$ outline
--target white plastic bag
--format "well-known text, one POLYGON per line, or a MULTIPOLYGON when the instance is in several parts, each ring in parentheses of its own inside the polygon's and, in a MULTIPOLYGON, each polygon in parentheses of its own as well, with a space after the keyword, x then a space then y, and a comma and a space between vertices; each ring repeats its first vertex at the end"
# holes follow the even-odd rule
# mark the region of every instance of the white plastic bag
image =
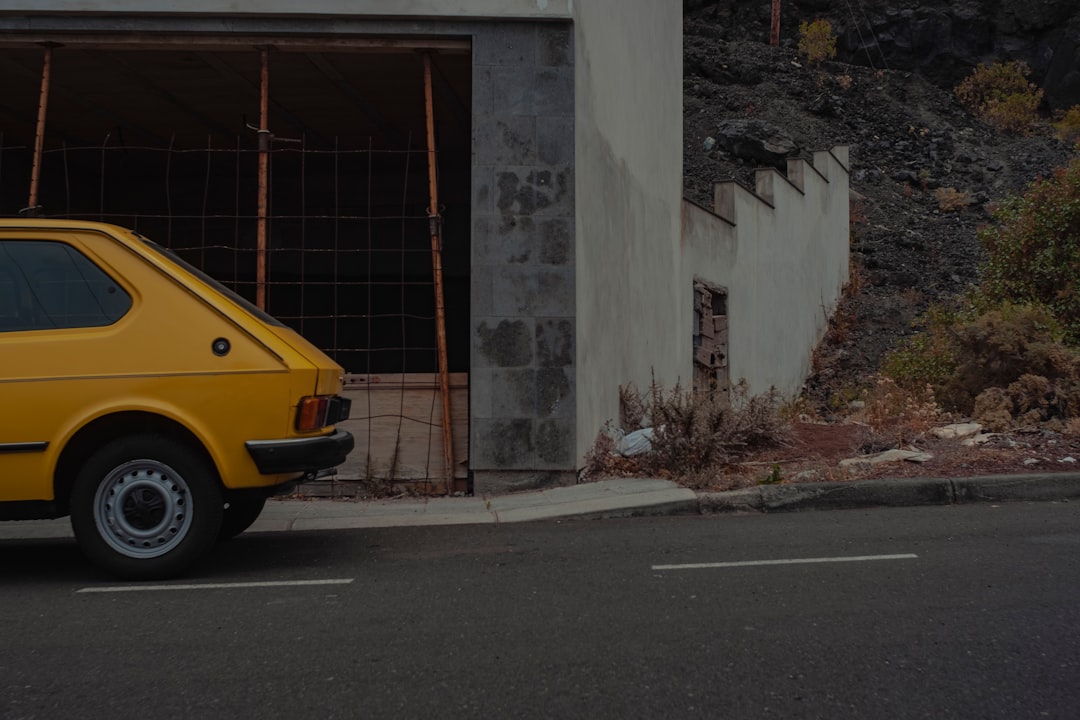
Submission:
POLYGON ((627 434, 618 440, 616 445, 616 449, 623 457, 631 457, 648 453, 652 450, 652 440, 654 431, 651 427, 635 431, 627 434))

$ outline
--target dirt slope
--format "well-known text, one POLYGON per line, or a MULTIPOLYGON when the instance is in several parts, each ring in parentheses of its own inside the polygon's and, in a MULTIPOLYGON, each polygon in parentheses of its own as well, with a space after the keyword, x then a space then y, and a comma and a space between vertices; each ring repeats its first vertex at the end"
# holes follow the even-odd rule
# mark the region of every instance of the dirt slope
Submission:
POLYGON ((1028 137, 1002 136, 968 114, 948 90, 935 86, 921 74, 830 62, 813 69, 801 61, 790 38, 777 48, 762 42, 732 39, 727 17, 706 8, 687 12, 684 25, 684 195, 708 207, 714 181, 735 177, 753 187, 753 169, 780 159, 759 152, 759 140, 770 139, 770 146, 794 155, 842 144, 850 147, 853 233, 851 249, 857 289, 838 309, 835 329, 819 352, 821 369, 806 384, 809 396, 822 404, 877 369, 884 353, 912 331, 912 323, 930 302, 952 297, 977 280, 982 251, 975 229, 991 220, 986 207, 1064 163, 1074 150, 1053 137, 1048 126, 1039 134, 1028 137), (971 203, 958 211, 941 211, 937 190, 952 188, 971 203))

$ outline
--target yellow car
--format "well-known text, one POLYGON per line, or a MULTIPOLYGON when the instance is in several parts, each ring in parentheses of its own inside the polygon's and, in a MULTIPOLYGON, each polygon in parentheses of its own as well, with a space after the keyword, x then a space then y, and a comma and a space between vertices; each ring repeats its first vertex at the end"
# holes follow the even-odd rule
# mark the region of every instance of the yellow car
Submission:
POLYGON ((0 519, 54 518, 68 515, 80 546, 89 559, 116 575, 132 578, 168 577, 184 571, 220 539, 238 534, 255 522, 267 498, 342 462, 354 446, 352 435, 333 426, 348 417, 349 402, 340 396, 343 369, 298 334, 166 250, 134 232, 106 224, 40 219, 0 219, 0 519))

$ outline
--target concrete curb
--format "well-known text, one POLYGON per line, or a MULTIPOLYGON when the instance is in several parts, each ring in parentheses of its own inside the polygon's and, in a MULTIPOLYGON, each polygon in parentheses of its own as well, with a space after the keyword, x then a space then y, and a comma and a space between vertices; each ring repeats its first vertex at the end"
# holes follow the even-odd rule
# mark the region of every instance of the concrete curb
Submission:
POLYGON ((766 485, 719 493, 703 493, 699 495, 699 509, 702 514, 755 511, 760 512, 841 509, 868 507, 900 507, 978 502, 1067 500, 1080 497, 1080 473, 1055 473, 959 478, 929 478, 889 479, 842 483, 811 483, 787 485, 766 485))
POLYGON ((957 502, 963 502, 1023 500, 1035 501, 1058 500, 1067 500, 1080 497, 1080 473, 1050 473, 1038 474, 1011 475, 954 479, 953 484, 957 502))

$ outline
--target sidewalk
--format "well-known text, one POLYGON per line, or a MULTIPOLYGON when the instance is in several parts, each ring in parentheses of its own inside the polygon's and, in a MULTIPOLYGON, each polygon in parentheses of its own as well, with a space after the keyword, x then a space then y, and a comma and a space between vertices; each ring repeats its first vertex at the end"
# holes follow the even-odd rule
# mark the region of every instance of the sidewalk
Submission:
POLYGON ((698 493, 662 479, 615 479, 489 498, 469 497, 414 498, 384 501, 316 500, 271 500, 251 531, 309 530, 453 524, 492 524, 568 518, 594 518, 734 512, 770 512, 935 505, 976 502, 1033 501, 1066 501, 1080 497, 1080 473, 1055 473, 972 478, 871 480, 859 482, 764 485, 721 493, 698 493))
MULTIPOLYGON (((971 478, 874 480, 858 482, 763 485, 723 493, 698 493, 662 479, 616 479, 494 497, 446 497, 364 501, 344 499, 272 499, 249 533, 407 526, 508 523, 569 518, 594 518, 734 512, 772 512, 1017 501, 1067 501, 1080 498, 1080 473, 1055 473, 971 478)), ((69 521, 65 519, 0 523, 0 539, 71 537, 69 521)))
POLYGON ((316 499, 308 500, 270 500, 251 531, 314 530, 403 526, 510 523, 576 517, 606 517, 698 513, 698 497, 693 491, 664 480, 646 479, 617 479, 557 488, 490 497, 444 497, 365 501, 316 499))

